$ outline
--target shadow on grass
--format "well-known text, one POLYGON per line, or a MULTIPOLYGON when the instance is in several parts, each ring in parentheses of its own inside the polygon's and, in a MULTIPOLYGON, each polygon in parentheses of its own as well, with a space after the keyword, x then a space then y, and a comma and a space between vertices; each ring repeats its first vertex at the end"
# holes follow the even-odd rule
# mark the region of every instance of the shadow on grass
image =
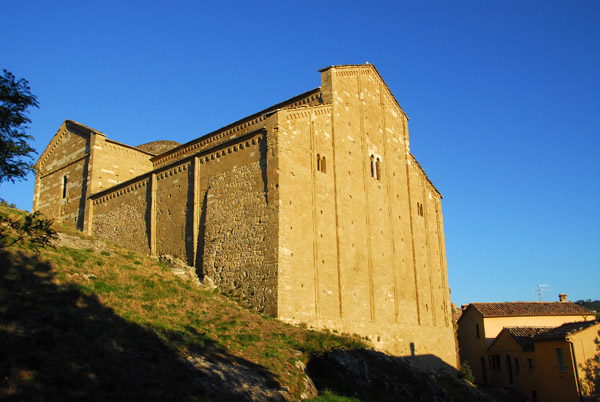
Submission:
POLYGON ((411 358, 395 357, 372 350, 337 350, 318 355, 313 355, 306 366, 310 377, 319 391, 328 390, 333 391, 336 395, 355 398, 361 401, 451 401, 455 400, 449 392, 437 383, 436 378, 418 369, 418 364, 427 363, 439 368, 447 376, 456 375, 456 370, 437 357, 432 355, 421 356, 415 361, 416 356, 411 358))
MULTIPOLYGON (((207 365, 203 370, 194 369, 191 364, 183 360, 160 336, 164 336, 171 342, 184 338, 178 333, 157 334, 153 331, 123 319, 98 301, 97 296, 83 294, 74 284, 58 285, 52 282, 54 272, 49 264, 40 260, 37 256, 18 252, 10 254, 0 252, 0 399, 8 401, 70 401, 75 400, 98 401, 170 401, 248 400, 248 395, 229 390, 216 396, 222 376, 213 369, 214 364, 207 365)), ((205 340, 203 349, 192 351, 206 361, 221 364, 220 369, 234 363, 258 374, 267 387, 279 387, 279 383, 265 368, 230 355, 216 344, 205 340)))

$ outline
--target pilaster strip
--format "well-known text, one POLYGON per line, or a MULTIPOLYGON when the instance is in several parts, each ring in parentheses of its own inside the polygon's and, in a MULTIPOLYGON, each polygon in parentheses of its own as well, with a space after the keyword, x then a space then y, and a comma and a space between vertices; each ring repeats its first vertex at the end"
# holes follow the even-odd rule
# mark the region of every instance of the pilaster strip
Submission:
POLYGON ((437 326, 437 316, 436 312, 437 308, 435 301, 434 292, 433 278, 432 273, 432 260, 430 242, 430 237, 428 219, 428 208, 424 205, 429 204, 428 200, 425 180, 421 176, 421 185, 423 205, 423 216, 425 231, 425 238, 427 254, 427 269, 429 277, 430 301, 432 318, 433 322, 433 326, 437 326))
POLYGON ((312 191, 312 214, 313 236, 313 264, 314 270, 315 316, 319 317, 319 277, 318 273, 319 269, 318 261, 317 238, 317 225, 316 221, 317 217, 316 210, 316 171, 315 160, 316 156, 314 128, 314 123, 312 119, 312 115, 309 115, 310 154, 311 165, 312 191))
POLYGON ((382 84, 381 81, 379 85, 380 89, 380 106, 383 118, 382 124, 384 157, 384 165, 386 181, 386 189, 388 209, 388 220, 390 227, 392 242, 392 262, 393 284, 394 303, 395 313, 395 321, 398 322, 399 310, 398 298, 399 296, 396 263, 397 255, 394 229, 392 207, 393 197, 390 197, 391 185, 390 163, 391 159, 387 157, 387 147, 385 109, 386 104, 383 96, 383 92, 381 89, 382 84))
MULTIPOLYGON (((417 310, 417 322, 420 326, 421 322, 420 305, 418 285, 418 281, 416 261, 414 233, 413 204, 411 193, 411 188, 410 181, 411 170, 409 167, 409 161, 410 161, 408 152, 406 152, 406 165, 405 163, 406 171, 407 183, 408 199, 410 222, 411 236, 411 240, 412 260, 414 280, 415 292, 415 298, 417 310)), ((403 120, 403 127, 406 131, 405 123, 403 120)))
POLYGON ((363 185, 365 200, 365 217, 367 229, 367 250, 368 272, 369 285, 370 307, 370 316, 371 320, 375 320, 374 291, 373 274, 372 270, 371 251, 371 239, 370 232, 371 230, 369 214, 370 209, 368 193, 368 179, 366 175, 367 169, 366 162, 368 158, 367 148, 365 142, 365 134, 363 118, 363 109, 361 96, 362 92, 362 88, 360 80, 360 75, 357 75, 359 115, 361 138, 363 169, 363 185))
POLYGON ((156 227, 156 213, 157 191, 157 178, 156 173, 152 173, 150 183, 151 188, 150 195, 151 198, 150 203, 150 247, 151 255, 156 256, 157 254, 157 247, 156 242, 157 238, 156 227))

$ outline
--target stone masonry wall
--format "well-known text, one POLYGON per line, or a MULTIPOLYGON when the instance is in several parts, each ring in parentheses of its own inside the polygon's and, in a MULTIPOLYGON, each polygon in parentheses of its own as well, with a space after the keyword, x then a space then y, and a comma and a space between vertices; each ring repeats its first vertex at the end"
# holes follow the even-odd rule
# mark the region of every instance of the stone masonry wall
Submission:
POLYGON ((193 179, 192 161, 188 160, 179 163, 174 166, 156 172, 155 210, 156 224, 156 254, 160 255, 167 254, 175 256, 193 266, 193 246, 195 242, 193 235, 193 179))
POLYGON ((63 124, 54 138, 47 151, 36 165, 39 171, 36 178, 33 208, 42 212, 46 216, 55 220, 81 229, 83 225, 83 213, 85 205, 85 195, 87 183, 88 169, 89 135, 81 134, 69 129, 66 124, 63 124))
POLYGON ((294 323, 299 322, 368 336, 378 348, 397 355, 410 356, 426 367, 457 366, 453 330, 449 320, 449 301, 443 240, 440 197, 410 153, 406 117, 375 70, 367 65, 329 69, 323 73, 323 106, 280 111, 280 172, 279 279, 278 318, 294 323))
POLYGON ((229 293, 240 302, 242 306, 263 311, 273 311, 275 306, 275 291, 277 283, 276 272, 270 272, 266 267, 267 241, 267 206, 263 180, 263 172, 265 161, 257 161, 214 176, 209 180, 206 198, 206 229, 204 239, 204 252, 203 263, 206 274, 213 278, 223 291, 229 293))
POLYGON ((196 266, 199 274, 211 276, 222 291, 233 295, 246 307, 276 315, 277 270, 274 261, 272 221, 275 217, 276 203, 268 204, 267 187, 267 139, 264 131, 256 130, 247 135, 203 153, 189 156, 145 175, 142 180, 130 180, 93 195, 93 234, 133 250, 156 255, 169 254, 196 266))
POLYGON ((151 182, 148 176, 132 183, 122 186, 93 199, 92 204, 94 216, 92 222, 92 234, 98 237, 135 251, 150 254, 150 216, 151 182))
POLYGON ((102 138, 104 139, 96 142, 94 152, 94 167, 93 188, 94 193, 111 187, 152 170, 151 155, 111 140, 102 138))

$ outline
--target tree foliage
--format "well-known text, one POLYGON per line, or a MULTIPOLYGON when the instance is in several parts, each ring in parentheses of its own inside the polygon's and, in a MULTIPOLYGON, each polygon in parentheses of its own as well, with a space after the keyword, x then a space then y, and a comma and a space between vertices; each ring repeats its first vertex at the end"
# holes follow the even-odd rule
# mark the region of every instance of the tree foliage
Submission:
POLYGON ((28 108, 33 107, 39 107, 37 97, 31 93, 28 81, 22 78, 17 80, 13 74, 5 69, 0 77, 0 182, 22 180, 33 167, 30 154, 36 152, 29 143, 33 138, 25 132, 31 122, 28 116, 28 108))
POLYGON ((579 305, 580 305, 589 309, 592 310, 596 311, 596 318, 600 320, 600 300, 595 300, 588 299, 584 300, 580 300, 574 302, 579 305))
POLYGON ((596 400, 600 401, 600 330, 598 336, 595 340, 597 347, 598 353, 589 359, 584 363, 580 365, 584 373, 582 380, 582 386, 584 394, 592 400, 596 400))
POLYGON ((6 248, 19 243, 27 245, 32 248, 50 246, 53 240, 57 239, 57 232, 52 228, 53 220, 47 218, 39 211, 25 214, 24 219, 16 219, 4 214, 0 214, 0 251, 6 248))
POLYGON ((475 384, 476 380, 472 372, 472 370, 468 362, 469 361, 463 360, 465 361, 462 361, 459 374, 461 379, 467 383, 473 385, 471 384, 475 384))

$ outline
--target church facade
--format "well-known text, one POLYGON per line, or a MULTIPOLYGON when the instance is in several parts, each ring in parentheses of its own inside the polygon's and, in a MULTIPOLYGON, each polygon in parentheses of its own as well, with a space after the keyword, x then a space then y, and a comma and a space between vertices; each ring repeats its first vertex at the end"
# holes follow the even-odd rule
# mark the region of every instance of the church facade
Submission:
POLYGON ((378 349, 400 356, 411 356, 424 366, 457 365, 447 274, 441 196, 409 150, 408 119, 373 65, 332 66, 321 70, 321 86, 184 144, 162 141, 134 147, 107 138, 103 133, 67 119, 38 160, 33 209, 42 211, 45 215, 132 250, 153 255, 171 254, 196 267, 199 276, 210 276, 221 289, 246 307, 256 309, 288 322, 367 336, 378 349))

